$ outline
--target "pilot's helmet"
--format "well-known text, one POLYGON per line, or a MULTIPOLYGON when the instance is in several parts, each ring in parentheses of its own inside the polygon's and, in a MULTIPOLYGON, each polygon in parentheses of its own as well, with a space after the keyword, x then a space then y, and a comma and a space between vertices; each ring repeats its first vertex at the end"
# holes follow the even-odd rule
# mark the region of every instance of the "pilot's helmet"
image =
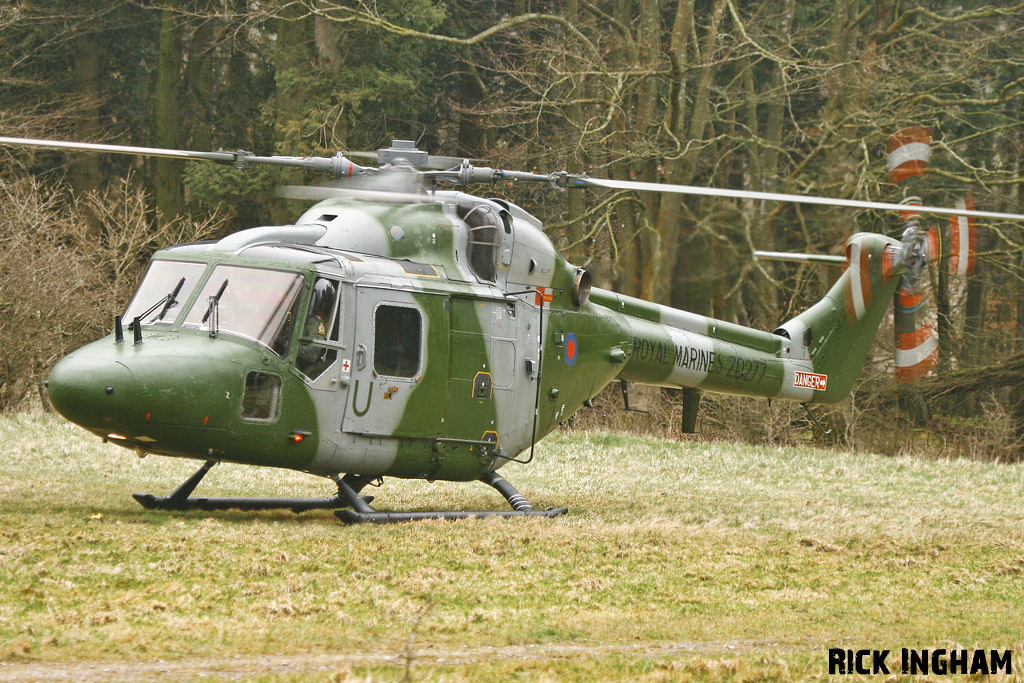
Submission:
POLYGON ((320 279, 315 283, 310 306, 310 311, 311 315, 317 315, 324 319, 328 317, 332 305, 335 299, 335 287, 332 282, 326 279, 320 279))

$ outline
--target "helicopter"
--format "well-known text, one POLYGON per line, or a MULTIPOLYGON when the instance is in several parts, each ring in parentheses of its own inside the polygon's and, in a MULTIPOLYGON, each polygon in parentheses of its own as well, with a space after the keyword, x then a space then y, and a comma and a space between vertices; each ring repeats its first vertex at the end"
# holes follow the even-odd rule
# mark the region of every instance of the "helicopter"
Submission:
POLYGON ((555 249, 538 219, 509 201, 479 197, 447 186, 537 182, 561 189, 608 188, 789 202, 978 218, 1024 219, 1024 215, 940 207, 901 204, 593 178, 561 171, 547 174, 475 166, 467 159, 436 157, 401 139, 375 153, 379 166, 361 166, 341 152, 332 157, 257 156, 245 151, 202 152, 116 145, 0 137, 0 144, 209 161, 245 168, 262 163, 329 174, 335 185, 285 189, 284 196, 319 200, 291 225, 247 228, 216 241, 178 245, 156 251, 131 301, 108 335, 71 353, 54 366, 46 383, 49 402, 64 417, 107 441, 137 452, 202 460, 202 466, 170 495, 132 494, 145 508, 167 510, 330 509, 343 523, 564 515, 567 508, 537 509, 497 471, 508 462, 530 463, 536 443, 615 381, 683 389, 683 432, 694 432, 702 391, 816 404, 838 402, 848 395, 896 290, 945 253, 909 218, 902 240, 861 232, 848 239, 844 256, 754 252, 759 257, 845 264, 844 273, 821 300, 769 333, 594 287, 589 271, 566 261, 555 249), (511 510, 379 511, 362 489, 387 477, 485 483, 502 493, 511 510), (338 492, 325 498, 205 498, 192 495, 206 474, 219 462, 291 469, 331 479, 338 492))

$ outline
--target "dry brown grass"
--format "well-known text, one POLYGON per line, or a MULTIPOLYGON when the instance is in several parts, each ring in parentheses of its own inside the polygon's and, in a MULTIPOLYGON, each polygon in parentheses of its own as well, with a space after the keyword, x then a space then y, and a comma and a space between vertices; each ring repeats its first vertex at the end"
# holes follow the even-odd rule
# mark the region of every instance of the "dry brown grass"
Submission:
MULTIPOLYGON (((1024 557, 1024 466, 952 460, 930 461, 802 448, 744 448, 722 443, 685 443, 596 432, 559 433, 541 444, 535 463, 505 474, 538 506, 568 505, 570 516, 554 520, 495 520, 421 523, 384 527, 343 527, 328 513, 167 513, 144 511, 127 496, 130 491, 169 492, 196 464, 154 457, 141 460, 52 417, 21 414, 0 421, 0 645, 5 667, 100 661, 129 677, 160 660, 179 662, 183 671, 221 671, 213 663, 240 657, 239 672, 266 662, 269 680, 327 680, 316 664, 322 654, 357 679, 400 680, 410 651, 415 680, 595 680, 793 680, 821 676, 825 647, 936 647, 951 642, 998 648, 1020 645, 1024 557)), ((324 495, 328 483, 300 474, 226 465, 216 468, 198 493, 205 495, 324 495)), ((448 509, 502 507, 498 496, 481 485, 390 481, 376 493, 382 509, 408 509, 425 503, 448 509)))
POLYGON ((594 408, 582 410, 570 419, 570 427, 583 430, 607 430, 695 442, 731 441, 757 446, 810 446, 836 449, 836 453, 859 451, 939 460, 951 456, 981 461, 1014 462, 1024 461, 1024 432, 1017 414, 1008 408, 1012 402, 1011 391, 977 392, 968 417, 953 404, 936 403, 926 424, 916 424, 893 403, 894 384, 888 373, 864 377, 850 398, 832 406, 810 406, 819 428, 798 403, 709 394, 703 394, 696 435, 684 435, 679 432, 683 413, 681 393, 676 390, 630 385, 631 406, 644 412, 625 412, 619 384, 610 385, 594 399, 594 408))

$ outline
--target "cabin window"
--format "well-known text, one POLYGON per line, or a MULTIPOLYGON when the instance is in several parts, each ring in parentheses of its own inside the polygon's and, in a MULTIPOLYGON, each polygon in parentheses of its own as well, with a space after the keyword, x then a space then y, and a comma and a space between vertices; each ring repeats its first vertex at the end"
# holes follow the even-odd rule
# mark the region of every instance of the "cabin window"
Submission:
POLYGON ((464 212, 460 211, 461 216, 468 228, 468 257, 471 270, 481 281, 492 282, 496 281, 499 248, 501 243, 501 231, 503 226, 500 218, 490 206, 480 204, 473 207, 464 212))
POLYGON ((281 378, 273 374, 253 371, 246 376, 245 390, 243 395, 241 417, 246 420, 255 421, 272 421, 276 419, 279 411, 281 388, 281 378))
POLYGON ((316 280, 310 300, 301 337, 302 341, 296 357, 296 366, 309 380, 314 380, 323 374, 337 359, 338 351, 329 344, 338 342, 340 330, 339 285, 337 281, 321 277, 316 280))
POLYGON ((415 377, 419 372, 422 334, 422 319, 419 311, 415 308, 382 304, 375 310, 374 335, 374 370, 377 375, 408 378, 415 377))
POLYGON ((140 317, 142 325, 172 325, 181 309, 181 304, 187 300, 194 290, 206 266, 202 263, 171 261, 152 261, 124 316, 124 320, 131 323, 135 317, 140 317))

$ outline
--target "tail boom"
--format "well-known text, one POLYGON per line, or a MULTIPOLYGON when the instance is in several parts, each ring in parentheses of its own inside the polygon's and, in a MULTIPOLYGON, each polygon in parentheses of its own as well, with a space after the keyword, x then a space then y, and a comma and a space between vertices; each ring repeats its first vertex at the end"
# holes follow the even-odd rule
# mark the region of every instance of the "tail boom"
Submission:
POLYGON ((594 288, 591 301, 619 314, 621 324, 632 336, 632 347, 617 379, 643 384, 803 402, 835 402, 848 395, 898 283, 899 267, 893 253, 901 244, 876 234, 859 234, 850 239, 847 261, 851 264, 821 302, 769 333, 594 288))

